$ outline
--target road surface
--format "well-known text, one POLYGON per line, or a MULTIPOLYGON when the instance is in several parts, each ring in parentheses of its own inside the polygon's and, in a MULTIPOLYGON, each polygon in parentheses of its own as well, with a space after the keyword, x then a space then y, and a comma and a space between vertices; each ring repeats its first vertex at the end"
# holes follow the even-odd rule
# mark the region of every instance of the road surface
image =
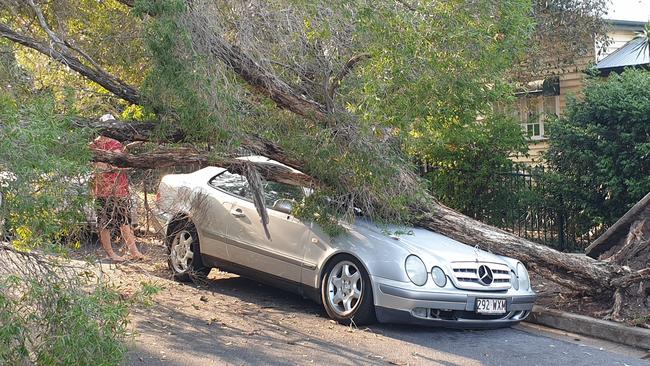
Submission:
POLYGON ((158 273, 158 277, 151 276, 152 271, 146 271, 148 277, 142 277, 141 273, 126 281, 145 281, 155 283, 164 289, 155 297, 153 306, 134 310, 132 318, 135 332, 126 361, 127 365, 394 365, 514 365, 518 366, 551 365, 591 366, 600 365, 650 365, 650 361, 643 358, 648 350, 636 350, 561 332, 554 332, 524 323, 513 328, 482 331, 465 331, 392 325, 376 325, 359 329, 339 325, 328 319, 317 304, 294 295, 242 278, 213 270, 206 284, 202 286, 179 284, 167 279, 164 265, 158 264, 152 273, 158 273))

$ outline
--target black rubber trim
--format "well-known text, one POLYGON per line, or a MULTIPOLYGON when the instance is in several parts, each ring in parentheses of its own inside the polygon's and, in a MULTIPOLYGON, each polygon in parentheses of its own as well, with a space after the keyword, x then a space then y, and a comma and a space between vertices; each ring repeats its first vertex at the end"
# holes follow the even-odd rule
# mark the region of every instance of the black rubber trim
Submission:
POLYGON ((302 296, 316 301, 320 304, 320 291, 307 285, 261 271, 212 256, 203 254, 201 256, 205 264, 211 267, 215 267, 226 272, 234 273, 259 282, 291 292, 296 293, 302 296))
POLYGON ((508 327, 518 323, 522 320, 449 320, 427 319, 418 318, 413 316, 407 311, 399 310, 376 306, 375 311, 378 321, 382 323, 407 324, 417 325, 421 326, 438 327, 458 329, 492 329, 508 327))
POLYGON ((537 297, 537 295, 523 295, 521 296, 513 296, 512 299, 512 303, 515 304, 532 304, 536 301, 537 297))

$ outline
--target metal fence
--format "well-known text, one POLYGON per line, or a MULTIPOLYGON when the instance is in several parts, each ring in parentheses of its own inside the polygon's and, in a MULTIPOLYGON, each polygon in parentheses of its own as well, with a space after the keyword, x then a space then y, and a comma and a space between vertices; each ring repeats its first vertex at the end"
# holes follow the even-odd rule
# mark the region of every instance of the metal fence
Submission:
POLYGON ((466 187, 469 179, 476 178, 471 172, 456 171, 456 183, 435 192, 441 200, 469 216, 533 241, 567 252, 582 252, 594 240, 605 231, 607 227, 590 227, 576 211, 564 204, 561 195, 545 185, 543 168, 524 167, 512 172, 496 173, 484 178, 489 181, 488 189, 477 189, 468 193, 466 187), (458 195, 472 195, 471 200, 458 199, 458 195), (467 178, 463 179, 464 174, 467 178))

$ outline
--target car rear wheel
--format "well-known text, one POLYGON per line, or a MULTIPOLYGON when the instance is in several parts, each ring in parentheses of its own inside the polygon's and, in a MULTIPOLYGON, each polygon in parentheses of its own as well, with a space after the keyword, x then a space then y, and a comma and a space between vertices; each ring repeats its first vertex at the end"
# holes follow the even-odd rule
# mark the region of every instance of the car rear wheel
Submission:
POLYGON ((184 282, 193 281, 206 278, 211 268, 205 266, 201 259, 199 241, 198 235, 194 226, 191 222, 185 221, 181 221, 173 224, 168 237, 167 245, 168 249, 168 264, 173 273, 173 277, 177 280, 184 282))
POLYGON ((328 315, 333 319, 343 324, 347 325, 353 323, 357 325, 363 325, 372 323, 376 321, 373 300, 372 286, 368 275, 364 267, 353 256, 343 255, 336 258, 329 263, 325 271, 321 285, 321 295, 323 304, 328 315))

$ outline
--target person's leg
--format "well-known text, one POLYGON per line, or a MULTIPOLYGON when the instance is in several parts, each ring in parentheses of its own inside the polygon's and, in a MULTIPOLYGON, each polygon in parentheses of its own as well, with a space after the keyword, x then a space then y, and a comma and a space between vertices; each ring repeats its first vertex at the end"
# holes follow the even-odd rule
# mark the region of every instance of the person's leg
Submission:
POLYGON ((99 232, 99 237, 101 246, 107 254, 109 258, 115 261, 123 261, 124 259, 113 251, 111 243, 111 232, 110 228, 111 222, 111 214, 112 210, 111 205, 105 198, 97 198, 97 225, 99 232))
POLYGON ((113 250, 111 243, 111 234, 109 229, 105 228, 101 228, 99 232, 99 237, 101 245, 104 250, 107 254, 109 258, 115 261, 123 261, 124 258, 116 254, 113 250))
POLYGON ((125 224, 120 226, 120 230, 123 238, 131 255, 137 259, 141 259, 145 257, 138 249, 135 242, 135 236, 132 229, 131 225, 125 224))
POLYGON ((119 225, 122 237, 124 240, 131 255, 136 259, 143 259, 144 255, 137 248, 135 240, 135 236, 132 229, 131 210, 131 200, 127 197, 120 197, 115 200, 118 204, 116 208, 117 217, 116 218, 119 225))

